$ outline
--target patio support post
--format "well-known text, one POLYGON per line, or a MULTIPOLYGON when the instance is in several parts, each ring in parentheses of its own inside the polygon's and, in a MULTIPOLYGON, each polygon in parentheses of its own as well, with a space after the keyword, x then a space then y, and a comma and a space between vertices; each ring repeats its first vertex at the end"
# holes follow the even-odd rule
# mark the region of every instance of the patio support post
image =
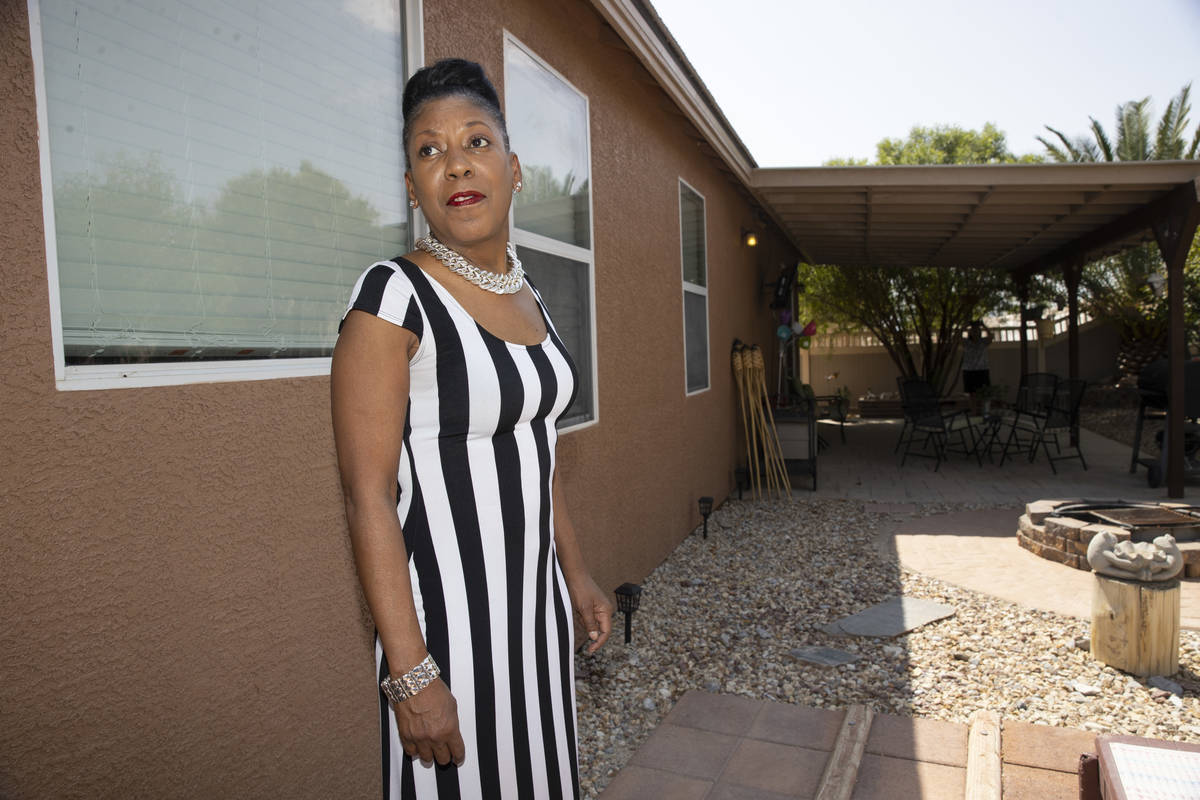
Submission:
POLYGON ((1184 310, 1184 276, 1183 267, 1200 219, 1200 177, 1184 187, 1186 191, 1177 193, 1167 212, 1153 221, 1152 226, 1161 254, 1167 265, 1169 365, 1167 439, 1167 476, 1168 498, 1183 498, 1184 491, 1184 365, 1187 358, 1184 310))
MULTIPOLYGON (((1082 271, 1082 263, 1077 260, 1073 260, 1064 265, 1063 272, 1068 291, 1068 374, 1070 379, 1075 380, 1079 378, 1079 327, 1078 323, 1079 307, 1078 289, 1082 271)), ((1070 435, 1072 447, 1078 448, 1078 430, 1072 427, 1070 435)))
POLYGON ((1019 326, 1020 360, 1020 377, 1028 374, 1028 340, 1026 324, 1027 307, 1029 296, 1029 286, 1030 280, 1028 274, 1022 274, 1017 280, 1017 287, 1016 292, 1019 302, 1019 326))
POLYGON ((1082 266, 1078 261, 1070 261, 1063 266, 1063 273, 1068 292, 1068 377, 1074 380, 1079 378, 1079 349, 1078 326, 1079 304, 1078 292, 1082 266))

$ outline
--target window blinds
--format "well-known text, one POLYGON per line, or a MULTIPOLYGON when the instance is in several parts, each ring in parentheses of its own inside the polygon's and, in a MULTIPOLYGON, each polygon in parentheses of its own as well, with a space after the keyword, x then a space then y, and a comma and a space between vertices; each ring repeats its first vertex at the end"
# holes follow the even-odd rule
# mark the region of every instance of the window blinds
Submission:
POLYGON ((407 249, 409 219, 404 189, 399 107, 404 73, 400 8, 395 0, 352 0, 348 2, 72 2, 41 0, 40 7, 65 363, 318 356, 330 353, 347 293, 365 265, 407 249))

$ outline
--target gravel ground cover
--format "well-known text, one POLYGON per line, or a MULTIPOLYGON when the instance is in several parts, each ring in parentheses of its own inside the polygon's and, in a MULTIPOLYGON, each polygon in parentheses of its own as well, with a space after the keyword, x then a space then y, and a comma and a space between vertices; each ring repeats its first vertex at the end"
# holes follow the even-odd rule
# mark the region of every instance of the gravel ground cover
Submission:
MULTIPOLYGON (((1080 424, 1083 428, 1132 447, 1137 414, 1136 409, 1125 408, 1087 407, 1080 408, 1080 424)), ((1142 438, 1143 455, 1157 454, 1159 449, 1155 441, 1155 435, 1165 427, 1160 418, 1149 418, 1144 421, 1144 428, 1142 438)))
MULTIPOLYGON (((612 641, 593 656, 577 656, 576 667, 582 797, 595 798, 683 694, 693 688, 816 707, 841 708, 858 702, 884 713, 966 722, 973 711, 990 707, 1011 720, 1200 742, 1200 634, 1187 630, 1182 635, 1177 693, 1155 687, 1092 660, 1076 641, 1088 635, 1088 621, 1032 610, 899 569, 895 560, 879 555, 873 537, 894 527, 897 517, 866 511, 858 500, 806 500, 793 502, 729 501, 711 516, 707 541, 694 531, 643 583, 642 607, 634 616, 632 645, 623 644, 623 616, 618 611, 612 641), (890 640, 834 636, 820 630, 827 623, 899 594, 944 602, 956 608, 956 615, 890 640), (788 652, 804 645, 824 645, 859 655, 859 661, 835 669, 798 662, 788 652)), ((921 516, 972 508, 959 503, 925 506, 921 516)))

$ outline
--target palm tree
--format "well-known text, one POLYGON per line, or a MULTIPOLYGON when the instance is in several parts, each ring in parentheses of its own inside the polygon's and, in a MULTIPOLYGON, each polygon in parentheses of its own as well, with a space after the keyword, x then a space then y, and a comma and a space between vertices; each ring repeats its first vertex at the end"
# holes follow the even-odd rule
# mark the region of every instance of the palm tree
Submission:
POLYGON ((1198 125, 1189 147, 1186 140, 1186 131, 1190 109, 1190 82, 1169 103, 1158 123, 1156 135, 1151 139, 1150 97, 1129 101, 1116 108, 1116 147, 1099 121, 1089 116, 1092 139, 1083 136, 1072 139, 1061 131, 1048 125, 1044 126, 1059 139, 1059 145, 1040 136, 1036 137, 1043 145, 1052 159, 1059 162, 1194 160, 1200 147, 1200 125, 1198 125))
MULTIPOLYGON (((1154 295, 1147 278, 1165 269, 1160 254, 1152 243, 1085 265, 1080 281, 1081 299, 1089 314, 1116 326, 1121 333, 1122 345, 1118 354, 1118 366, 1123 375, 1136 375, 1146 363, 1165 355, 1167 344, 1167 299, 1154 295)), ((1090 136, 1070 137, 1060 130, 1046 125, 1057 141, 1037 136, 1052 160, 1059 162, 1142 161, 1196 159, 1200 145, 1200 124, 1188 144, 1187 132, 1190 109, 1190 82, 1168 104, 1156 126, 1152 120, 1149 97, 1123 103, 1116 108, 1115 142, 1099 121, 1090 116, 1090 136)), ((1186 294, 1196 291, 1190 284, 1200 279, 1195 270, 1188 270, 1186 294)), ((1189 329, 1195 329, 1194 320, 1189 320, 1189 329)))

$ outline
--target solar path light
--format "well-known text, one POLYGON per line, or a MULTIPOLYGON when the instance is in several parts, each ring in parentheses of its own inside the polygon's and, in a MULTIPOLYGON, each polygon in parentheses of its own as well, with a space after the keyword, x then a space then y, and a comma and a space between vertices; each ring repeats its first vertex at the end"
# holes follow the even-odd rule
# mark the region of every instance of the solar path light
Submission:
POLYGON ((713 498, 709 496, 704 496, 699 498, 699 510, 704 520, 703 538, 707 539, 707 531, 708 519, 712 511, 713 503, 713 498))
POLYGON ((625 583, 614 590, 618 609, 625 614, 625 643, 629 644, 631 640, 631 623, 632 615, 639 608, 642 586, 631 583, 625 583))

